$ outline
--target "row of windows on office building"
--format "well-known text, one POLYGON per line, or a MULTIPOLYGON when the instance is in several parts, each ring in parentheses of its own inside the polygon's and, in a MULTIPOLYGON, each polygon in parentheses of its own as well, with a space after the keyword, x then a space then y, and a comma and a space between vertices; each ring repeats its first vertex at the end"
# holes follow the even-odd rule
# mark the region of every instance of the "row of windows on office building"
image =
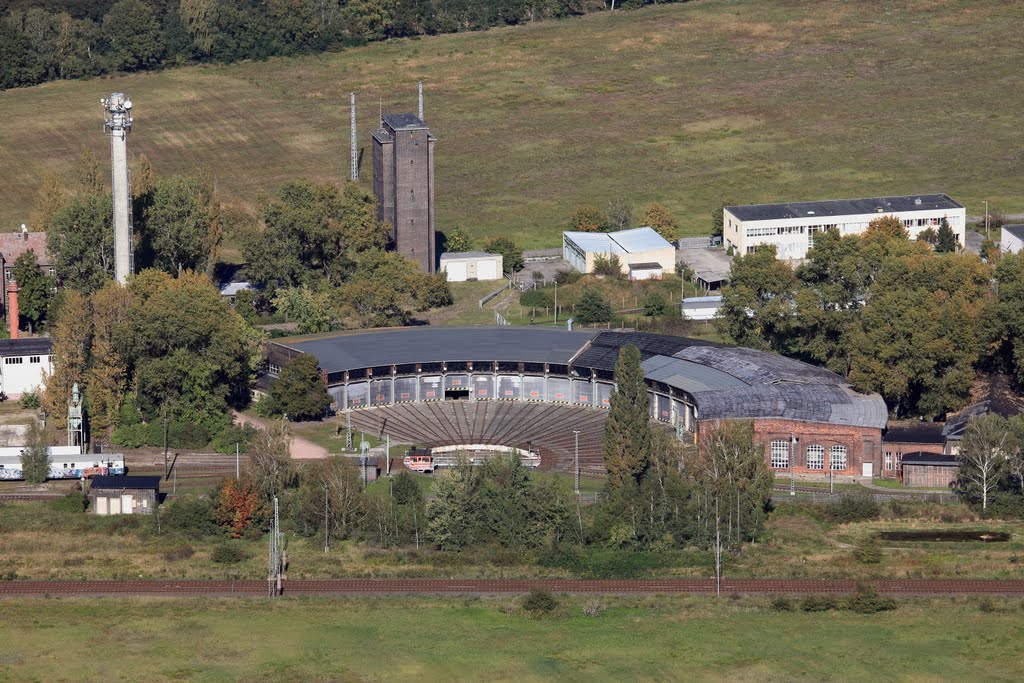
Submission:
MULTIPOLYGON (((772 440, 771 444, 770 461, 772 468, 785 469, 790 468, 791 443, 786 440, 772 440)), ((826 470, 826 447, 817 444, 813 444, 806 447, 805 451, 806 461, 806 470, 826 470)), ((846 470, 848 466, 847 451, 846 445, 835 445, 827 449, 829 469, 834 470, 846 470)))
MULTIPOLYGON (((20 356, 13 356, 9 357, 4 357, 4 365, 10 365, 23 364, 26 357, 20 356)), ((29 356, 27 361, 31 364, 38 364, 42 361, 40 356, 29 356)))

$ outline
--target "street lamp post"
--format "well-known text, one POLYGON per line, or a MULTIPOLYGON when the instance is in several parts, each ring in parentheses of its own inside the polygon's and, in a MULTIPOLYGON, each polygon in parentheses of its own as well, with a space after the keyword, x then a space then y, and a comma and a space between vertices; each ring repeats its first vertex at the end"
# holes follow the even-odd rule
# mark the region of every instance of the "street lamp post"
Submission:
POLYGON ((791 434, 790 453, 791 485, 790 495, 795 497, 795 463, 797 439, 795 435, 791 434))
POLYGON ((986 238, 990 240, 989 217, 989 213, 988 202, 987 200, 983 200, 985 207, 985 220, 986 238))
POLYGON ((573 430, 574 436, 574 462, 575 484, 574 488, 576 496, 580 494, 580 477, 579 454, 579 430, 573 430))

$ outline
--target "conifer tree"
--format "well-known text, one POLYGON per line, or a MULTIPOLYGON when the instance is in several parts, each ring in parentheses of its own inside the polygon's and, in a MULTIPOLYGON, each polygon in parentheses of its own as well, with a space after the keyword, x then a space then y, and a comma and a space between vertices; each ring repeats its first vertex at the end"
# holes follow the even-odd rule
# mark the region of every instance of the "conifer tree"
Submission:
POLYGON ((616 388, 611 397, 609 415, 605 425, 604 445, 606 466, 609 472, 609 482, 612 488, 617 489, 636 484, 649 464, 651 451, 650 407, 647 389, 640 364, 640 353, 638 348, 632 345, 621 347, 615 369, 616 388))
POLYGON ((937 231, 935 247, 936 251, 942 253, 951 253, 956 251, 959 245, 959 240, 946 219, 947 218, 943 218, 937 231))

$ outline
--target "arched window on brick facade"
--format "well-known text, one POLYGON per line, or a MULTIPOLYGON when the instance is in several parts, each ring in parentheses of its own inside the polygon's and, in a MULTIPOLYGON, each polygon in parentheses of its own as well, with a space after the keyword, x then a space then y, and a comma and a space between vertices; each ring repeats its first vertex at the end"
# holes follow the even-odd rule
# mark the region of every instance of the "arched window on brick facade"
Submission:
POLYGON ((835 445, 830 448, 829 454, 830 466, 831 470, 843 470, 847 469, 847 448, 842 445, 835 445))
POLYGON ((771 442, 770 460, 772 468, 789 468, 789 445, 788 441, 782 440, 775 440, 771 442))
POLYGON ((808 470, 824 470, 824 462, 825 448, 822 446, 817 444, 813 444, 808 446, 806 450, 807 466, 808 470))

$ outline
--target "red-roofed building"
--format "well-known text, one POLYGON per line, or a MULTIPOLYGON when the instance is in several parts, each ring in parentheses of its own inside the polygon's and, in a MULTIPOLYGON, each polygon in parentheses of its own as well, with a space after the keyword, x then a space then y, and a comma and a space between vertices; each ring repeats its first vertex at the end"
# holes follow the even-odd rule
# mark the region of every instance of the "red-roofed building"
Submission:
POLYGON ((34 251, 40 267, 44 274, 52 277, 57 275, 46 248, 46 234, 42 232, 29 232, 23 228, 20 232, 0 233, 0 264, 3 270, 3 280, 5 284, 11 281, 15 260, 27 251, 34 251))

